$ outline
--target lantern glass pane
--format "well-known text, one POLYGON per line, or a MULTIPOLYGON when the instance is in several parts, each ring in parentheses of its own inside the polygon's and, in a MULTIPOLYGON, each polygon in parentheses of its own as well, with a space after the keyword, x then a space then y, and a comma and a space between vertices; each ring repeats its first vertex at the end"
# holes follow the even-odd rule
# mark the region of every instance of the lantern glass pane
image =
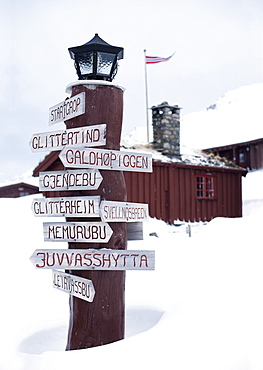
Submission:
POLYGON ((97 73, 103 75, 110 75, 111 70, 113 62, 114 62, 115 54, 111 54, 102 52, 98 52, 98 60, 97 69, 97 73))
POLYGON ((78 55, 78 60, 80 71, 82 75, 89 74, 93 73, 93 58, 94 52, 91 52, 87 53, 83 53, 78 55))

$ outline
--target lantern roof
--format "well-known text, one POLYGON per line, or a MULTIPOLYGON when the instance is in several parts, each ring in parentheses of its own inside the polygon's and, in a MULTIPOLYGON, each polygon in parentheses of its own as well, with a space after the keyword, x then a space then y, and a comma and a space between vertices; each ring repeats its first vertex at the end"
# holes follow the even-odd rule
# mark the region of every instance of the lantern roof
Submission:
POLYGON ((109 53, 117 54, 117 59, 123 59, 123 49, 124 48, 120 47, 113 46, 106 42, 101 38, 99 37, 97 33, 96 33, 94 37, 91 40, 84 44, 80 46, 68 48, 69 52, 72 59, 75 59, 75 54, 78 53, 83 53, 93 51, 97 51, 109 53))

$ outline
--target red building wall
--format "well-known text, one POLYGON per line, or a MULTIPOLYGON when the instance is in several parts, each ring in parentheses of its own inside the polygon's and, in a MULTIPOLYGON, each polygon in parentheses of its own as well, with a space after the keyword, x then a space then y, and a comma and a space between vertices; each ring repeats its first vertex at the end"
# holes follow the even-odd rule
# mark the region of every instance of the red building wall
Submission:
POLYGON ((242 217, 242 200, 241 177, 247 172, 238 169, 234 169, 187 165, 172 163, 157 162, 153 161, 153 173, 125 172, 124 174, 126 182, 127 192, 127 201, 136 202, 148 203, 150 216, 171 223, 175 220, 188 221, 208 221, 216 217, 242 217), (196 194, 196 175, 213 175, 215 178, 215 199, 197 199, 196 194))

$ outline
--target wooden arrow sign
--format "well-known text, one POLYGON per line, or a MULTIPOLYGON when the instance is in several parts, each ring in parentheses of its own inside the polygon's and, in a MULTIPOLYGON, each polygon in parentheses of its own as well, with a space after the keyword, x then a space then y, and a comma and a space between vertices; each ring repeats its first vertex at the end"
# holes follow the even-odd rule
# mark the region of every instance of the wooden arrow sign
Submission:
POLYGON ((107 223, 99 222, 57 222, 52 222, 48 223, 43 223, 44 241, 50 241, 61 242, 68 241, 72 242, 103 243, 107 243, 112 235, 113 231, 107 223))
POLYGON ((76 95, 71 98, 67 99, 60 103, 54 106, 49 109, 49 125, 52 125, 59 122, 70 119, 85 113, 85 93, 83 92, 77 95, 76 95))
POLYGON ((52 270, 53 287, 57 289, 89 302, 92 302, 94 298, 95 292, 94 286, 92 281, 75 275, 65 273, 60 271, 52 270))
POLYGON ((40 172, 39 177, 39 190, 42 191, 75 190, 94 190, 98 189, 103 179, 98 169, 80 169, 78 170, 52 171, 40 172))
POLYGON ((72 147, 65 147, 61 152, 59 156, 62 162, 65 167, 74 168, 94 168, 112 170, 130 171, 145 172, 152 172, 152 155, 148 153, 141 153, 118 151, 113 150, 93 149, 86 148, 76 149, 72 147))
POLYGON ((50 216, 57 217, 55 216, 82 217, 99 217, 99 208, 100 196, 88 196, 86 197, 68 197, 62 198, 58 197, 54 198, 43 198, 33 199, 32 206, 32 210, 35 216, 50 216))
POLYGON ((132 222, 145 221, 149 219, 148 204, 136 203, 132 203, 113 201, 107 201, 103 200, 100 205, 100 213, 102 221, 107 222, 132 222))
POLYGON ((57 131, 53 132, 39 133, 33 135, 31 139, 29 144, 33 152, 46 151, 55 151, 63 149, 65 146, 78 147, 87 147, 101 146, 106 144, 106 124, 98 124, 100 125, 87 126, 83 127, 57 131))
POLYGON ((154 270, 155 266, 155 252, 151 250, 118 250, 108 249, 57 249, 53 250, 47 249, 39 249, 35 250, 30 259, 36 268, 51 269, 90 270, 154 270))

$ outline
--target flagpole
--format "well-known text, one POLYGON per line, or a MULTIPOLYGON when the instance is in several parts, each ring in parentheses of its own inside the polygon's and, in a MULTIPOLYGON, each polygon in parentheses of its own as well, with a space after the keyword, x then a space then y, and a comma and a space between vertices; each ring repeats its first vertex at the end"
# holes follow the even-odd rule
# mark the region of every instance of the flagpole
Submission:
POLYGON ((148 92, 147 79, 147 75, 146 58, 146 49, 144 49, 144 55, 145 71, 145 85, 146 101, 146 117, 147 133, 147 142, 149 143, 150 139, 149 141, 149 125, 148 108, 148 92))

